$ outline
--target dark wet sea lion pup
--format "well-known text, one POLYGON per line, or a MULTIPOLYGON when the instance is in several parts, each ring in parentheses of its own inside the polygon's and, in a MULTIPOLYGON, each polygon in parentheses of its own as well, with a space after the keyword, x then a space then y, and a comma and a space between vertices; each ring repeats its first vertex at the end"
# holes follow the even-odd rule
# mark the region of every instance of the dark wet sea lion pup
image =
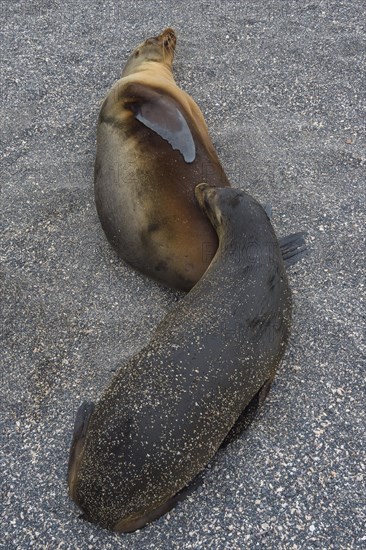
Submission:
POLYGON ((171 71, 177 36, 169 27, 158 36, 148 39, 133 51, 123 71, 122 76, 111 89, 102 106, 98 122, 95 170, 95 200, 100 221, 107 237, 122 258, 136 269, 168 286, 188 291, 202 276, 216 251, 218 243, 216 233, 195 200, 194 189, 198 183, 209 180, 212 185, 224 187, 229 184, 211 140, 201 111, 191 97, 176 85, 171 71))
POLYGON ((140 528, 171 508, 175 501, 175 495, 202 470, 226 438, 230 430, 238 431, 245 421, 245 410, 255 399, 258 404, 264 399, 287 344, 291 318, 291 295, 282 255, 289 263, 296 258, 300 238, 296 235, 283 240, 281 249, 266 213, 257 201, 244 192, 230 188, 221 189, 202 184, 195 189, 198 202, 210 220, 219 237, 219 248, 207 271, 197 284, 159 324, 149 344, 122 366, 96 405, 83 403, 77 418, 69 461, 69 483, 70 495, 84 512, 85 518, 106 528, 127 532, 140 528))

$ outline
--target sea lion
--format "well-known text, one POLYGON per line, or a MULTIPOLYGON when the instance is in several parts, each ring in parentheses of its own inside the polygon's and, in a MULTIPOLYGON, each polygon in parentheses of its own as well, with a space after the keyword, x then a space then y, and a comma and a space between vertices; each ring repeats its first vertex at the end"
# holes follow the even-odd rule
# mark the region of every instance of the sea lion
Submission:
MULTIPOLYGON (((70 495, 83 511, 85 518, 106 528, 124 532, 136 530, 156 518, 174 505, 177 493, 202 470, 228 436, 231 429, 235 432, 245 424, 245 409, 263 401, 285 350, 290 330, 292 300, 281 249, 267 214, 259 203, 243 191, 201 184, 195 189, 199 204, 216 230, 219 240, 219 248, 207 271, 196 285, 159 324, 149 344, 121 367, 97 404, 83 404, 76 422, 69 463, 69 483, 70 495)), ((296 235, 283 241, 287 263, 293 263, 302 236, 296 235)))
POLYGON ((95 198, 97 210, 105 234, 120 256, 133 267, 167 286, 188 291, 200 278, 208 266, 217 248, 217 237, 211 225, 200 209, 195 199, 194 190, 198 183, 209 180, 212 185, 223 187, 230 185, 211 141, 203 115, 194 100, 176 85, 171 71, 176 43, 176 33, 168 27, 157 37, 149 38, 135 49, 128 60, 121 77, 110 90, 100 109, 97 132, 97 148, 95 166, 95 198))

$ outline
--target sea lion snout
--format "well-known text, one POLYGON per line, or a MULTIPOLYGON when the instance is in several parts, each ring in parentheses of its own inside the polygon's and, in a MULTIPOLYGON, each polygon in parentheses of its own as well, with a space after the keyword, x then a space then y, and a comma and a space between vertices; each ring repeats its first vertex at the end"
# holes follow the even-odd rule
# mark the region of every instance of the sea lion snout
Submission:
POLYGON ((174 56, 177 39, 175 31, 171 28, 166 28, 162 33, 155 37, 150 38, 145 41, 144 45, 145 49, 152 50, 157 46, 159 50, 162 53, 164 60, 168 61, 168 63, 172 63, 174 56))
POLYGON ((217 229, 222 223, 222 219, 221 210, 219 204, 219 197, 220 189, 207 183, 201 183, 196 186, 195 191, 195 195, 198 202, 201 208, 205 213, 208 217, 213 225, 217 229))
POLYGON ((167 48, 171 48, 175 49, 177 39, 175 31, 172 28, 168 27, 157 37, 157 40, 161 43, 167 48))
POLYGON ((145 40, 143 44, 142 48, 148 50, 153 50, 156 46, 164 53, 172 57, 174 56, 174 53, 177 39, 175 31, 171 27, 167 28, 161 33, 155 37, 151 37, 145 40))
POLYGON ((122 78, 141 70, 142 65, 150 62, 159 63, 166 65, 170 71, 171 69, 174 57, 175 49, 177 40, 175 31, 169 27, 164 30, 161 34, 147 39, 134 49, 127 62, 122 72, 122 78))

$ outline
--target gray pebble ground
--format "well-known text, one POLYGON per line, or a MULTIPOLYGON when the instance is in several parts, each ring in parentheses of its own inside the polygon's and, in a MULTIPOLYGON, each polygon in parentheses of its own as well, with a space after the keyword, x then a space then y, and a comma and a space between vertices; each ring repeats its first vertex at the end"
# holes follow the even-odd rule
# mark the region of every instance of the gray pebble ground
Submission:
POLYGON ((365 549, 365 365, 363 361, 362 318, 364 313, 365 161, 364 105, 365 93, 365 5, 363 0, 305 1, 286 0, 216 1, 152 1, 3 0, 1 42, 3 71, 1 81, 3 256, 3 300, 1 390, 2 452, 2 519, 0 547, 7 549, 229 549, 365 549), (196 99, 205 116, 214 142, 232 184, 244 188, 262 202, 271 202, 278 235, 307 229, 311 254, 291 270, 290 279, 295 299, 292 340, 269 397, 258 418, 239 440, 216 455, 205 474, 203 485, 168 515, 137 533, 118 536, 80 520, 75 506, 68 498, 65 478, 74 414, 83 397, 96 400, 119 364, 146 343, 155 325, 181 296, 139 275, 117 258, 103 235, 93 202, 93 166, 95 151, 95 127, 100 101, 117 78, 130 51, 138 42, 170 25, 179 33, 175 69, 176 81, 196 99))

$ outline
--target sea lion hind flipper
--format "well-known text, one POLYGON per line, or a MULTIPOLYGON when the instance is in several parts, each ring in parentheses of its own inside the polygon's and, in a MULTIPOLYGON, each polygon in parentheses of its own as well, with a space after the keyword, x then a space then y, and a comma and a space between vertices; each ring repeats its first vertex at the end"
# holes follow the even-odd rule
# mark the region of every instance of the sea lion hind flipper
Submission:
POLYGON ((79 454, 83 444, 86 434, 90 419, 95 407, 94 402, 84 401, 80 406, 76 414, 72 439, 69 457, 68 470, 67 476, 69 480, 74 472, 79 454))
POLYGON ((279 243, 282 254, 283 260, 286 267, 293 265, 302 259, 308 252, 305 239, 307 232, 298 232, 279 239, 279 243))
POLYGON ((170 144, 172 148, 179 151, 182 155, 186 163, 191 163, 195 160, 196 154, 196 150, 195 145, 191 131, 183 114, 175 102, 170 96, 161 94, 156 91, 141 85, 134 85, 129 88, 128 92, 133 92, 137 90, 138 95, 129 103, 126 106, 132 110, 134 117, 147 127, 153 131, 170 144))
POLYGON ((94 403, 89 401, 83 401, 78 410, 75 419, 73 437, 74 440, 85 436, 89 421, 95 407, 94 403))
POLYGON ((242 432, 246 430, 250 425, 256 416, 259 409, 262 405, 269 392, 273 379, 273 377, 268 380, 265 383, 252 399, 249 404, 245 407, 244 411, 240 414, 234 425, 224 439, 219 448, 225 448, 229 444, 237 440, 241 436, 242 432))

